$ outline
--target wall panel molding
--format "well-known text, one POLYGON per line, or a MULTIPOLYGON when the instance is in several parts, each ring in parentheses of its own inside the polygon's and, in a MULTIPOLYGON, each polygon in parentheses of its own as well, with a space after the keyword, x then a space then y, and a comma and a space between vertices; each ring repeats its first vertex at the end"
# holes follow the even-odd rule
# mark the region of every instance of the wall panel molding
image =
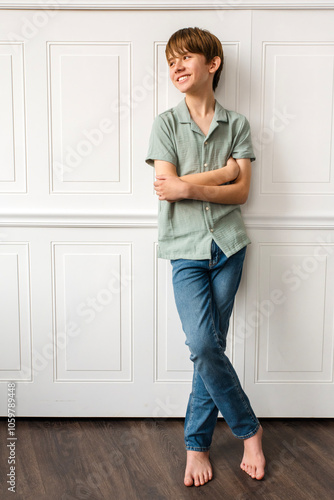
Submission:
POLYGON ((31 340, 32 335, 31 318, 32 314, 31 310, 30 259, 30 247, 28 242, 1 242, 0 247, 0 269, 1 275, 0 296, 2 304, 5 305, 6 314, 2 314, 0 325, 0 333, 2 346, 0 358, 0 381, 13 380, 32 381, 31 340))
POLYGON ((25 213, 16 213, 0 214, 1 221, 0 226, 25 227, 84 227, 88 228, 97 227, 157 227, 157 213, 139 213, 141 212, 127 214, 125 213, 114 214, 102 213, 76 213, 69 214, 56 212, 52 213, 48 212, 27 212, 25 213))
POLYGON ((172 269, 169 261, 164 259, 158 259, 157 254, 157 244, 156 241, 154 245, 155 263, 155 281, 154 286, 155 290, 154 319, 155 328, 154 337, 155 350, 154 354, 155 374, 155 383, 160 382, 175 382, 182 383, 191 381, 192 377, 192 364, 189 358, 189 350, 184 343, 186 338, 182 329, 182 325, 178 316, 172 288, 172 269))
POLYGON ((334 417, 334 310, 334 211, 333 143, 334 98, 334 0, 207 0, 123 0, 6 0, 0 0, 1 25, 0 50, 1 59, 0 118, 3 168, 0 174, 0 290, 4 311, 0 331, 5 349, 0 354, 0 414, 6 415, 6 381, 16 379, 20 393, 19 416, 104 417, 184 417, 191 381, 192 367, 173 297, 171 267, 167 259, 157 259, 158 201, 153 187, 154 170, 145 164, 150 130, 155 114, 179 103, 182 97, 170 83, 163 49, 169 36, 183 25, 204 26, 222 40, 226 64, 216 96, 223 106, 246 116, 251 124, 256 159, 249 200, 241 207, 250 240, 243 275, 231 320, 227 352, 259 417, 334 417), (287 114, 277 119, 273 109, 297 116, 282 130, 287 114), (82 154, 82 162, 67 163, 69 149, 82 154), (58 165, 67 166, 59 177, 58 165))
POLYGON ((23 193, 27 193, 27 170, 26 147, 26 138, 25 83, 26 73, 24 61, 24 44, 21 42, 6 42, 0 41, 0 71, 1 75, 0 92, 2 99, 0 105, 0 145, 1 155, 0 190, 1 194, 23 193))
MULTIPOLYGON (((154 314, 155 334, 154 338, 155 348, 154 360, 155 362, 155 383, 165 382, 182 383, 192 381, 192 363, 189 358, 190 354, 189 350, 185 343, 186 337, 182 328, 182 324, 178 315, 174 297, 172 279, 172 267, 169 260, 157 258, 157 244, 156 241, 154 245, 155 261, 155 294, 154 314)), ((226 354, 232 363, 234 362, 235 350, 234 342, 235 318, 234 308, 233 310, 227 337, 226 354)))
MULTIPOLYGON (((86 228, 103 227, 157 227, 158 221, 156 212, 119 213, 112 214, 108 213, 72 213, 72 214, 56 212, 31 212, 27 211, 24 213, 4 213, 0 214, 0 227, 82 227, 86 228)), ((254 213, 247 213, 243 215, 246 227, 264 229, 334 229, 334 215, 330 214, 288 214, 274 213, 270 214, 254 213)))
POLYGON ((257 304, 257 317, 256 321, 250 304, 247 317, 248 323, 256 322, 256 344, 255 383, 317 383, 333 383, 333 342, 332 311, 331 305, 334 291, 330 278, 333 266, 333 244, 323 245, 319 254, 320 245, 309 242, 260 242, 258 248, 257 284, 256 299, 252 302, 257 304), (300 269, 304 272, 295 275, 300 269), (318 310, 324 313, 317 314, 318 310))
POLYGON ((50 145, 51 158, 50 193, 79 194, 92 193, 131 194, 131 152, 133 148, 131 134, 132 123, 131 100, 131 42, 68 42, 47 42, 49 91, 50 145), (122 110, 127 106, 128 112, 122 110))
POLYGON ((242 0, 238 1, 228 0, 219 0, 206 2, 202 0, 175 0, 172 2, 152 0, 147 0, 143 2, 139 0, 129 0, 125 2, 121 2, 118 0, 100 0, 96 3, 91 0, 65 0, 33 1, 25 0, 10 2, 0 0, 0 9, 72 9, 103 10, 107 9, 118 10, 130 10, 134 9, 143 10, 192 10, 196 9, 207 10, 223 10, 227 9, 231 10, 250 9, 325 9, 334 8, 334 4, 333 0, 323 0, 320 2, 313 0, 287 0, 279 1, 257 0, 242 0))
POLYGON ((132 382, 132 353, 133 349, 132 326, 132 274, 131 263, 132 243, 83 242, 71 243, 52 242, 54 297, 53 301, 54 315, 55 368, 54 381, 63 381, 83 380, 87 382, 101 381, 118 382, 132 382))
POLYGON ((334 44, 329 42, 263 42, 263 63, 261 108, 263 139, 266 143, 261 155, 261 182, 260 195, 333 195, 334 183, 332 173, 332 159, 333 121, 334 111, 332 98, 334 85, 333 73, 334 61, 334 44), (322 158, 315 169, 304 167, 316 164, 319 158, 319 151, 322 158), (267 139, 266 135, 272 129, 272 137, 267 139), (298 134, 303 127, 304 133, 298 134), (308 71, 312 65, 312 74, 308 71), (288 140, 293 137, 293 141, 288 140))

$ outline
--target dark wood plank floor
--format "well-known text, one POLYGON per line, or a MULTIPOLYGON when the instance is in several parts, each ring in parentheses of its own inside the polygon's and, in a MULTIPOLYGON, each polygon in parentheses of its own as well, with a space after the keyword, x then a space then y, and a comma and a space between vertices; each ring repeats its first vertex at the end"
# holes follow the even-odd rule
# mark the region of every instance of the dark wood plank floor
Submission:
POLYGON ((261 481, 253 480, 239 468, 243 447, 242 441, 235 439, 224 421, 219 420, 215 431, 211 454, 215 478, 206 485, 199 487, 184 487, 183 480, 185 461, 185 453, 183 441, 183 419, 97 419, 16 418, 16 493, 7 493, 6 475, 9 471, 7 440, 7 420, 3 417, 0 421, 0 443, 1 499, 44 500, 186 500, 190 499, 259 500, 334 500, 334 419, 260 419, 264 430, 263 444, 267 462, 266 477, 261 481))

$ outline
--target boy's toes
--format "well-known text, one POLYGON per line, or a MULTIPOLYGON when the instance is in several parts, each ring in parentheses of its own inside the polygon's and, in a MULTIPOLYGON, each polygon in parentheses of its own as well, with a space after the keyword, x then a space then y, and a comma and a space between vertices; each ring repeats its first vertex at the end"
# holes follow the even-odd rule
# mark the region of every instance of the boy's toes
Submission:
POLYGON ((197 475, 194 480, 194 483, 196 487, 199 486, 200 486, 201 482, 200 483, 200 479, 197 475))
POLYGON ((184 484, 187 486, 192 486, 193 484, 193 477, 192 479, 191 475, 186 475, 184 479, 184 484))
POLYGON ((264 477, 264 467, 263 469, 259 468, 257 468, 256 473, 256 479, 260 480, 261 479, 264 477))

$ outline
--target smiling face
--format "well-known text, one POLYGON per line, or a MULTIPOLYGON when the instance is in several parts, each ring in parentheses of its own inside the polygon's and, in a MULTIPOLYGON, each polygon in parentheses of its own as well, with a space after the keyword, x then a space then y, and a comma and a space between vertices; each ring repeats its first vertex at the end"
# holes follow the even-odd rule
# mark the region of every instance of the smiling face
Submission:
MULTIPOLYGON (((212 70, 214 74, 212 81, 212 88, 214 92, 219 81, 224 61, 224 57, 222 45, 219 39, 207 30, 196 27, 190 28, 181 29, 172 34, 167 43, 165 51, 167 60, 170 65, 170 75, 174 84, 176 84, 172 70, 173 66, 175 71, 178 64, 180 70, 189 70, 189 74, 194 75, 192 67, 186 66, 193 63, 193 57, 199 63, 207 70, 209 65, 214 61, 217 63, 212 70), (184 68, 181 67, 184 63, 184 68)), ((184 84, 193 82, 193 77, 188 80, 184 80, 184 84)), ((183 93, 185 85, 180 88, 176 85, 183 93)), ((186 76, 185 72, 182 76, 186 76)))
POLYGON ((184 93, 192 93, 202 92, 206 90, 210 91, 212 88, 212 83, 215 71, 216 71, 220 63, 220 58, 218 57, 214 58, 211 62, 207 63, 205 56, 203 54, 193 53, 185 51, 184 53, 175 55, 168 58, 169 69, 172 82, 178 90, 184 93))

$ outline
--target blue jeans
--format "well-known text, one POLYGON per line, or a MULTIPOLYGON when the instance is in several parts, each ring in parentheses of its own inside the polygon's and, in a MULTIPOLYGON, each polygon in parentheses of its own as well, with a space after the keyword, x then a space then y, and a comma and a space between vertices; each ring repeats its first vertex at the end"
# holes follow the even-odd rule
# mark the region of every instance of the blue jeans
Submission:
POLYGON ((246 247, 228 258, 212 240, 211 259, 201 260, 175 259, 171 261, 173 269, 173 284, 175 301, 190 352, 190 358, 193 363, 193 372, 192 391, 190 395, 186 413, 184 431, 186 450, 205 451, 209 450, 219 410, 236 438, 245 439, 255 435, 259 428, 260 424, 252 409, 248 398, 242 388, 236 372, 225 353, 227 333, 235 296, 240 282, 246 247))

